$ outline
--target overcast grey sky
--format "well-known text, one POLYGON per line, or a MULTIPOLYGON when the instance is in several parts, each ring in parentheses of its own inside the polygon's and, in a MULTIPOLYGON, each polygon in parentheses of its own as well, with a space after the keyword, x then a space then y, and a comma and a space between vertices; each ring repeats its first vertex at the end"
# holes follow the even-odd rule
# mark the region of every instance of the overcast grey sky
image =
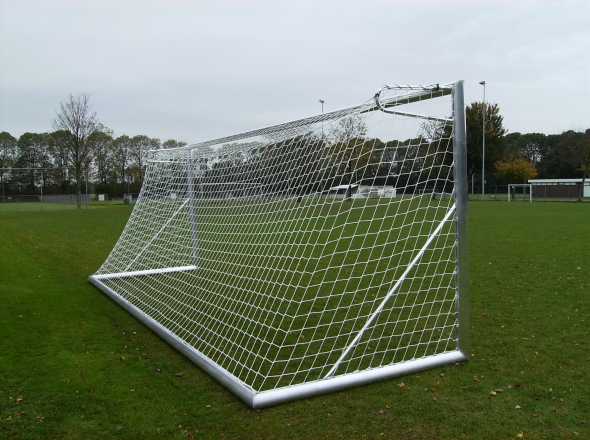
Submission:
POLYGON ((499 104, 508 131, 551 133, 590 127, 590 1, 328 1, 324 0, 308 1, 24 1, 0 0, 0 129, 18 137, 25 132, 49 132, 59 104, 70 94, 87 92, 100 121, 119 135, 144 134, 164 140, 171 138, 193 143, 320 113, 319 99, 324 99, 326 112, 365 102, 384 84, 433 84, 465 79, 466 103, 482 100, 483 88, 477 83, 486 80, 486 100, 499 104))

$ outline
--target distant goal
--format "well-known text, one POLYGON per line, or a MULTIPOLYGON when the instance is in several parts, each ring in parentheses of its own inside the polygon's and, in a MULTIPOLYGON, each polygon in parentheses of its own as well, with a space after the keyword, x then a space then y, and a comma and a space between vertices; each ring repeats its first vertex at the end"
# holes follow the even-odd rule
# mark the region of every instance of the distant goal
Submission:
POLYGON ((260 408, 374 382, 468 359, 467 186, 463 80, 452 84, 425 86, 384 86, 361 105, 177 149, 150 151, 144 184, 124 231, 105 262, 89 281, 253 408, 260 408))
POLYGON ((508 202, 514 201, 518 201, 533 202, 533 184, 508 184, 508 202))

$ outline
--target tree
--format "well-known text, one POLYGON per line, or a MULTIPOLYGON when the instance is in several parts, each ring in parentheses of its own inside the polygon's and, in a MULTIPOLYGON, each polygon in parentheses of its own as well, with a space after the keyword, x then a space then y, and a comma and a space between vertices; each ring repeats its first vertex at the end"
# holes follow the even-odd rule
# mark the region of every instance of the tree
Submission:
POLYGON ((2 132, 0 135, 0 183, 2 187, 2 196, 4 202, 5 186, 5 177, 9 175, 10 168, 14 162, 17 152, 17 140, 11 135, 7 132, 2 132))
POLYGON ((108 184, 114 174, 113 169, 113 163, 111 159, 113 152, 113 131, 104 127, 103 128, 92 133, 89 137, 89 142, 93 143, 94 159, 93 163, 94 165, 95 177, 98 188, 103 192, 108 186, 108 184))
POLYGON ((358 116, 351 116, 341 120, 328 134, 329 143, 325 155, 331 166, 331 171, 336 180, 330 179, 336 185, 348 184, 345 197, 349 199, 351 195, 351 184, 361 182, 364 178, 373 177, 377 174, 378 164, 385 146, 380 144, 379 154, 375 154, 372 148, 375 140, 371 141, 366 136, 368 129, 363 119, 358 116))
POLYGON ((129 154, 131 161, 130 170, 129 174, 134 183, 137 190, 139 190, 143 182, 146 166, 146 160, 148 151, 155 150, 160 148, 160 140, 156 138, 150 138, 144 135, 137 135, 130 139, 129 150, 129 154))
POLYGON ((526 158, 536 165, 540 164, 547 153, 547 135, 540 133, 532 133, 522 134, 517 132, 506 135, 506 144, 505 157, 508 158, 514 156, 526 158))
MULTIPOLYGON (((506 131, 503 127, 503 118, 500 114, 498 105, 494 104, 486 103, 485 149, 485 174, 489 176, 495 163, 503 158, 506 144, 505 135, 506 131)), ((469 176, 473 176, 476 171, 481 171, 482 161, 483 131, 483 112, 484 106, 482 102, 475 102, 466 108, 467 154, 467 167, 469 176)))
POLYGON ((14 164, 13 179, 18 186, 20 190, 25 189, 28 191, 35 192, 38 183, 43 186, 47 185, 48 172, 47 168, 52 168, 53 165, 50 159, 49 150, 48 134, 32 133, 28 132, 21 135, 17 142, 18 151, 16 160, 14 164))
MULTIPOLYGON (((423 140, 428 142, 422 142, 419 147, 418 156, 422 158, 422 167, 427 175, 436 175, 440 179, 444 177, 448 178, 453 166, 453 156, 450 144, 452 141, 452 131, 453 127, 448 123, 440 121, 427 121, 421 124, 422 133, 421 136, 423 140)), ((442 192, 446 188, 440 188, 442 192)))
POLYGON ((505 160, 498 161, 494 164, 496 168, 495 176, 500 180, 508 184, 515 183, 521 183, 533 178, 537 175, 536 169, 534 163, 526 159, 513 156, 505 160))
POLYGON ((537 167, 539 173, 539 177, 545 179, 574 178, 577 176, 577 166, 572 164, 571 157, 570 145, 572 145, 572 139, 573 130, 559 134, 547 135, 543 149, 543 155, 541 160, 537 167))
POLYGON ((168 139, 162 144, 162 148, 167 149, 175 148, 179 148, 187 145, 187 143, 182 141, 177 141, 173 139, 168 139))
POLYGON ((69 192, 71 183, 68 171, 68 151, 66 147, 70 135, 69 131, 62 130, 51 132, 48 139, 49 145, 49 151, 53 161, 54 167, 58 169, 53 171, 58 177, 60 182, 59 187, 62 192, 69 192))
POLYGON ((584 184, 590 172, 590 129, 588 129, 583 133, 576 133, 576 135, 572 136, 572 142, 570 145, 570 155, 572 163, 582 172, 582 181, 578 191, 578 201, 582 200, 584 184))
POLYGON ((122 193, 129 193, 129 170, 131 139, 126 135, 122 135, 113 140, 113 149, 111 159, 113 168, 115 172, 117 182, 121 184, 122 193), (124 184, 127 183, 127 186, 124 184))
POLYGON ((101 128, 95 113, 91 113, 90 98, 89 94, 83 93, 76 96, 70 95, 67 101, 60 103, 60 111, 53 123, 54 130, 62 130, 70 134, 62 138, 64 144, 61 146, 66 154, 65 158, 67 162, 68 169, 73 173, 76 184, 77 200, 77 208, 81 210, 81 190, 82 180, 90 165, 94 156, 94 143, 89 142, 90 135, 101 128))

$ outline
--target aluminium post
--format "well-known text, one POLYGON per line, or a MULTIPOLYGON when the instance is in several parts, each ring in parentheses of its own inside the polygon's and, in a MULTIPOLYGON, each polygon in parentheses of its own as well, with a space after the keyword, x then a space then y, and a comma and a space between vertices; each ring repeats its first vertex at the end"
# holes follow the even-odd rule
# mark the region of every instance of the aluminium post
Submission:
POLYGON ((485 94, 486 82, 484 81, 479 82, 483 87, 483 115, 482 146, 482 201, 486 200, 485 199, 485 138, 486 132, 485 134, 486 124, 486 103, 485 94))
POLYGON ((453 99, 453 122, 454 142, 453 146, 454 158, 454 176, 456 204, 456 258, 457 262, 456 271, 456 295, 458 319, 458 350, 468 359, 469 337, 468 339, 469 295, 468 249, 467 201, 468 197, 467 156, 466 133, 466 122, 464 98, 464 80, 454 82, 452 95, 453 99))

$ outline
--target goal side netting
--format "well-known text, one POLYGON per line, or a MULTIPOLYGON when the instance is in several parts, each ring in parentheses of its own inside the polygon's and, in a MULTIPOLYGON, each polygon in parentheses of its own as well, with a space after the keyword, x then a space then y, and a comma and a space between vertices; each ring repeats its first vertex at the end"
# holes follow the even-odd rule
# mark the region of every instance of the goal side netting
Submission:
POLYGON ((463 80, 452 84, 427 86, 385 86, 361 105, 275 126, 184 147, 150 152, 144 183, 126 227, 106 261, 89 281, 252 407, 259 408, 381 380, 467 359, 467 184, 463 80))

